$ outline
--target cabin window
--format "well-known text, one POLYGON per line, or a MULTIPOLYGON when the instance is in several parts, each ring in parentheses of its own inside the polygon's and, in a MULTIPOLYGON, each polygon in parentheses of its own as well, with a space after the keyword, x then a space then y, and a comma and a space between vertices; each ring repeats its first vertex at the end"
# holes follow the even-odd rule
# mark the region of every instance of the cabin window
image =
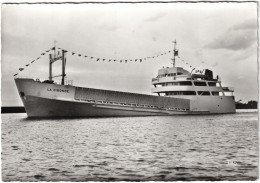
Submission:
POLYGON ((194 82, 194 85, 197 86, 207 86, 206 83, 207 82, 194 82))
POLYGON ((212 95, 215 96, 219 96, 219 92, 214 92, 213 90, 212 95))
POLYGON ((211 86, 216 86, 216 82, 208 82, 208 85, 211 86))
POLYGON ((173 95, 196 95, 196 92, 194 91, 175 91, 171 92, 167 92, 166 95, 166 96, 173 95))
POLYGON ((198 95, 207 96, 211 95, 210 94, 210 92, 208 91, 198 91, 198 95))
POLYGON ((179 82, 181 86, 186 86, 187 85, 191 86, 192 84, 192 82, 190 81, 181 81, 183 82, 179 82))
POLYGON ((182 75, 182 73, 181 72, 177 72, 177 75, 182 75))
POLYGON ((183 91, 183 95, 196 95, 196 92, 194 91, 183 91))

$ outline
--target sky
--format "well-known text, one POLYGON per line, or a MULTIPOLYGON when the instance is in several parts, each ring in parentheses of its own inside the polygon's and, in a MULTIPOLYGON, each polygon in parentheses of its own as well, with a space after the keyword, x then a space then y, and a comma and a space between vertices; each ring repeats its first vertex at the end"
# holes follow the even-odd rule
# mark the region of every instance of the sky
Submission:
MULTIPOLYGON (((235 87, 235 100, 245 102, 258 99, 257 28, 257 4, 252 2, 248 3, 142 3, 129 4, 125 3, 111 4, 66 4, 2 5, 2 12, 1 17, 2 27, 1 34, 2 38, 1 65, 2 76, 1 87, 2 106, 22 106, 15 84, 13 75, 22 67, 38 57, 45 51, 53 47, 55 40, 58 47, 84 55, 108 59, 125 60, 153 56, 173 49, 172 41, 176 40, 180 58, 176 60, 176 66, 191 70, 182 60, 199 69, 212 69, 214 76, 218 75, 221 79, 223 86, 235 87)), ((87 87, 147 94, 151 94, 151 79, 156 76, 159 68, 171 66, 172 54, 167 54, 157 58, 138 62, 119 62, 97 61, 74 56, 68 53, 66 71, 68 81, 72 79, 74 85, 87 87)), ((48 68, 49 60, 47 54, 19 73, 19 77, 40 78, 48 78, 48 68)), ((55 76, 61 73, 61 63, 57 62, 53 66, 55 76)))

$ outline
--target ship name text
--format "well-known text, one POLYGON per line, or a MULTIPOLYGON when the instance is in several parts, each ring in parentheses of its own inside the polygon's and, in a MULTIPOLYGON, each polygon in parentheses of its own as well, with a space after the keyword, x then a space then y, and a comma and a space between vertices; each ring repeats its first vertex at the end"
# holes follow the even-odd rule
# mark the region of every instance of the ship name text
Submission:
POLYGON ((69 90, 63 89, 57 89, 47 88, 47 91, 60 92, 69 93, 69 90))

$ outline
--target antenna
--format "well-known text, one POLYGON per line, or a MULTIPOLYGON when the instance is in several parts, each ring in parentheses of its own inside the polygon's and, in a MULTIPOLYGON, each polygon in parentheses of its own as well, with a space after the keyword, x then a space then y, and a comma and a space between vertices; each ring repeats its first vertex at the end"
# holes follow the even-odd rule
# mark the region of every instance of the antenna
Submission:
POLYGON ((58 41, 54 40, 54 57, 56 57, 56 46, 57 42, 58 41))
POLYGON ((173 56, 173 58, 171 59, 173 62, 173 67, 175 67, 175 56, 178 56, 178 50, 176 48, 177 43, 176 40, 171 42, 174 43, 173 56))

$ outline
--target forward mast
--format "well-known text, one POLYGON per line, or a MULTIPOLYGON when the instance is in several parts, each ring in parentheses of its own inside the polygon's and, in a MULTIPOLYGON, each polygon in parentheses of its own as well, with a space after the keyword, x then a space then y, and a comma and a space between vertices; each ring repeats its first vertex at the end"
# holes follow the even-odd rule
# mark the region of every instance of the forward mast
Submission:
POLYGON ((53 53, 51 54, 49 54, 49 82, 54 83, 53 78, 62 76, 61 83, 61 85, 64 85, 65 83, 65 79, 66 75, 65 71, 66 63, 66 53, 67 51, 62 49, 60 53, 60 51, 57 51, 56 46, 56 41, 54 42, 53 53), (52 64, 57 61, 62 61, 62 70, 61 75, 53 76, 52 69, 52 64))

